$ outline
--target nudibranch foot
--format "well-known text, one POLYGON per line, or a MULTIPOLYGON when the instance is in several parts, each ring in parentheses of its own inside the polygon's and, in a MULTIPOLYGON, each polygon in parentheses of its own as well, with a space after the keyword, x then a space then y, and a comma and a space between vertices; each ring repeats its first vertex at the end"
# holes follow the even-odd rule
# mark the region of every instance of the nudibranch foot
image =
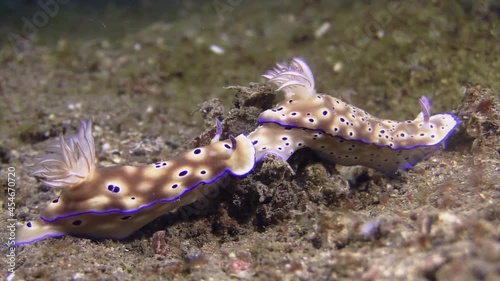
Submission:
POLYGON ((52 144, 50 152, 42 156, 32 172, 45 184, 49 186, 62 188, 60 196, 51 202, 41 215, 40 220, 29 222, 18 228, 16 244, 21 245, 47 238, 68 235, 100 239, 105 238, 122 239, 156 218, 179 207, 189 204, 205 196, 213 196, 213 191, 225 183, 229 175, 241 177, 247 174, 253 169, 255 162, 255 149, 250 139, 243 134, 236 137, 230 136, 230 140, 218 141, 222 129, 218 124, 218 132, 212 143, 206 146, 196 148, 171 159, 140 167, 122 166, 95 168, 95 152, 90 122, 83 122, 76 135, 71 135, 66 139, 60 138, 58 145, 52 144))
MULTIPOLYGON (((279 103, 275 107, 260 114, 258 121, 261 126, 256 132, 249 134, 253 142, 271 142, 266 145, 267 153, 273 153, 286 159, 283 154, 293 152, 290 148, 284 147, 281 141, 257 132, 267 130, 276 131, 276 125, 285 128, 300 141, 292 140, 288 143, 301 143, 303 147, 308 147, 319 153, 324 157, 342 165, 364 165, 387 173, 391 173, 399 169, 406 169, 427 158, 442 147, 445 141, 459 124, 458 118, 452 114, 447 113, 430 116, 430 101, 424 96, 420 99, 421 111, 415 120, 399 121, 378 118, 361 109, 328 95, 316 93, 313 75, 306 63, 301 58, 294 58, 289 65, 279 64, 263 76, 285 93, 286 99, 279 103)), ((257 154, 259 160, 264 148, 257 146, 257 154)))

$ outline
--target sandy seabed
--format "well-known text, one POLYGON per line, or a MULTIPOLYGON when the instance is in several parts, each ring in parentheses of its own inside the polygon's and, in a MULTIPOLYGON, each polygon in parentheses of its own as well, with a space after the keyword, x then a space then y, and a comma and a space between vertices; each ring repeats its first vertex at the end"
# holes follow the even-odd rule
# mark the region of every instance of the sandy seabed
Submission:
MULTIPOLYGON (((431 99, 434 112, 454 112, 462 124, 448 141, 446 149, 412 168, 390 176, 362 167, 342 167, 327 163, 302 149, 286 163, 270 156, 256 166, 254 172, 242 179, 234 179, 206 204, 195 203, 161 217, 122 241, 99 241, 70 237, 44 240, 16 249, 15 272, 8 280, 440 280, 500 280, 500 100, 496 91, 500 86, 500 23, 498 6, 461 1, 441 3, 418 1, 379 1, 369 4, 325 3, 318 1, 218 1, 211 2, 187 1, 172 7, 144 0, 139 9, 125 6, 101 8, 88 17, 85 9, 66 5, 32 36, 19 41, 8 40, 9 33, 24 34, 19 17, 0 29, 3 40, 0 46, 0 181, 4 191, 1 219, 4 243, 8 242, 8 167, 16 168, 15 216, 19 223, 36 218, 59 191, 47 188, 28 175, 28 166, 47 143, 63 133, 74 133, 80 119, 93 118, 98 166, 148 164, 174 156, 190 148, 207 143, 212 136, 216 116, 224 120, 224 138, 254 130, 258 114, 280 99, 269 85, 263 84, 260 75, 279 61, 286 61, 296 56, 306 59, 315 74, 318 91, 336 96, 383 118, 410 120, 419 112, 418 99, 423 93, 431 99)), ((4 246, 0 259, 3 276, 7 276, 8 252, 4 246)))

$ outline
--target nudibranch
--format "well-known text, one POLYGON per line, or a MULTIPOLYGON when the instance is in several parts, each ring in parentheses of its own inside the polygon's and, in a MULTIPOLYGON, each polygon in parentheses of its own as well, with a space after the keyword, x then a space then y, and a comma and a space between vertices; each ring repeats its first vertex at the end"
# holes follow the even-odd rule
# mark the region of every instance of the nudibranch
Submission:
POLYGON ((294 58, 290 64, 279 64, 262 76, 277 86, 277 91, 284 91, 285 99, 272 108, 261 113, 258 119, 259 127, 248 135, 256 147, 257 159, 261 159, 266 153, 273 153, 286 161, 296 150, 307 147, 319 153, 320 157, 344 166, 361 165, 373 168, 389 174, 401 169, 406 169, 425 159, 443 147, 445 141, 459 124, 458 118, 452 114, 444 114, 430 115, 430 101, 424 95, 420 100, 421 112, 414 120, 396 121, 377 118, 365 111, 331 96, 316 93, 313 74, 308 65, 301 58, 294 58))
POLYGON ((90 121, 82 122, 77 133, 60 139, 49 146, 46 153, 38 157, 37 162, 32 168, 31 174, 40 179, 44 185, 55 188, 61 188, 60 196, 51 202, 43 212, 39 220, 28 222, 17 230, 16 245, 29 243, 50 237, 69 235, 92 238, 110 238, 117 239, 124 238, 154 219, 181 206, 188 204, 208 194, 226 181, 228 175, 241 176, 245 175, 253 169, 255 161, 255 149, 251 141, 243 134, 225 141, 219 141, 222 130, 219 121, 216 135, 209 145, 193 149, 172 159, 145 166, 119 166, 96 168, 94 143, 90 121))

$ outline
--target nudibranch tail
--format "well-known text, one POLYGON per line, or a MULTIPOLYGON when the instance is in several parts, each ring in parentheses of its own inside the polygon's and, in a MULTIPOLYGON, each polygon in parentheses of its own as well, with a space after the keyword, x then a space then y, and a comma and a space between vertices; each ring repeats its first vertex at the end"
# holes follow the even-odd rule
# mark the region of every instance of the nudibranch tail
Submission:
POLYGON ((95 152, 94 141, 91 129, 91 120, 85 121, 81 121, 81 125, 77 133, 69 136, 66 139, 62 136, 56 141, 48 145, 45 153, 35 158, 36 164, 29 168, 32 176, 39 178, 42 183, 50 187, 69 187, 77 185, 87 179, 95 168, 95 152))
MULTIPOLYGON (((361 109, 340 100, 324 94, 316 94, 314 87, 313 76, 308 66, 303 60, 296 58, 288 65, 280 64, 275 68, 267 72, 264 76, 272 83, 276 84, 286 95, 287 99, 279 103, 273 108, 265 111, 259 116, 258 122, 265 127, 270 123, 292 130, 303 130, 302 142, 304 147, 310 147, 325 157, 343 165, 365 165, 386 172, 392 172, 398 169, 409 168, 438 150, 459 124, 457 117, 452 114, 438 114, 430 117, 430 100, 424 96, 420 99, 421 112, 415 120, 397 121, 378 118, 361 109)), ((282 154, 282 151, 273 150, 266 153, 282 154)), ((277 148, 284 149, 279 145, 273 145, 277 148)), ((257 146, 258 155, 262 154, 257 146)), ((250 138, 256 138, 251 133, 250 138)))
MULTIPOLYGON (((151 165, 137 167, 129 166, 119 166, 98 168, 76 185, 73 180, 67 183, 75 188, 62 188, 60 196, 49 204, 37 221, 29 222, 18 228, 16 244, 22 245, 50 237, 69 235, 100 239, 105 238, 124 238, 156 218, 183 205, 189 204, 203 197, 213 198, 214 190, 226 183, 229 175, 244 176, 253 169, 255 162, 255 149, 251 141, 243 134, 224 141, 216 141, 206 146, 196 148, 166 161, 157 162, 151 165)), ((80 144, 85 138, 88 145, 93 145, 89 123, 82 123, 77 139, 70 137, 68 142, 63 141, 59 142, 60 147, 52 146, 52 150, 57 151, 65 149, 79 151, 67 160, 76 167, 76 164, 90 163, 94 158, 89 155, 80 155, 84 149, 91 149, 80 144), (77 155, 83 157, 86 161, 74 161, 77 155)), ((42 167, 45 171, 37 173, 43 182, 49 182, 57 178, 50 174, 53 170, 42 167)), ((62 151, 57 157, 64 158, 62 151)), ((61 160, 63 167, 68 163, 61 160)), ((61 180, 57 186, 64 186, 61 180)), ((218 136, 222 132, 219 127, 218 136)))
POLYGON ((272 123, 268 123, 259 125, 256 130, 255 130, 248 135, 249 138, 255 146, 256 156, 256 161, 261 161, 266 154, 273 154, 285 161, 295 152, 300 149, 306 147, 307 139, 308 136, 311 132, 300 130, 295 130, 272 123))
POLYGON ((275 68, 270 70, 262 76, 266 78, 278 87, 278 91, 283 91, 287 99, 294 97, 298 99, 302 98, 306 98, 315 94, 315 83, 313 74, 308 65, 300 58, 295 58, 288 64, 278 64, 275 68))
POLYGON ((26 224, 19 227, 16 234, 16 244, 17 246, 30 243, 49 238, 55 238, 63 236, 67 234, 59 229, 59 227, 55 226, 50 223, 45 222, 42 220, 38 220, 36 221, 31 221, 26 223, 26 224))

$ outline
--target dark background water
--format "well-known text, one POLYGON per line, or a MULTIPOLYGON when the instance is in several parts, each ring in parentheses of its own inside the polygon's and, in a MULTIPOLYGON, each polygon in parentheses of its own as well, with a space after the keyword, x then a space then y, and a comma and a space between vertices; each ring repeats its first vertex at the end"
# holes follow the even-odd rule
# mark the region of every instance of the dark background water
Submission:
POLYGON ((8 16, 14 13, 22 13, 29 10, 38 8, 40 5, 40 3, 45 3, 56 2, 60 4, 65 3, 64 5, 83 8, 102 9, 110 5, 124 7, 129 6, 133 6, 140 7, 155 3, 156 4, 162 3, 163 4, 173 5, 180 4, 183 0, 159 1, 128 0, 112 0, 108 1, 96 0, 66 0, 62 1, 52 0, 0 0, 0 15, 4 16, 8 16))
POLYGON ((120 37, 128 33, 133 32, 153 22, 160 21, 174 21, 186 11, 186 3, 191 9, 196 9, 208 1, 183 1, 179 0, 167 1, 146 1, 140 0, 106 1, 92 0, 88 1, 80 0, 26 0, 22 1, 10 0, 0 0, 0 43, 6 40, 9 33, 13 33, 22 37, 30 37, 21 29, 26 27, 27 23, 35 25, 37 35, 45 42, 51 42, 53 38, 62 36, 69 37, 76 37, 80 39, 106 37, 120 37), (37 25, 37 21, 43 23, 37 25))

